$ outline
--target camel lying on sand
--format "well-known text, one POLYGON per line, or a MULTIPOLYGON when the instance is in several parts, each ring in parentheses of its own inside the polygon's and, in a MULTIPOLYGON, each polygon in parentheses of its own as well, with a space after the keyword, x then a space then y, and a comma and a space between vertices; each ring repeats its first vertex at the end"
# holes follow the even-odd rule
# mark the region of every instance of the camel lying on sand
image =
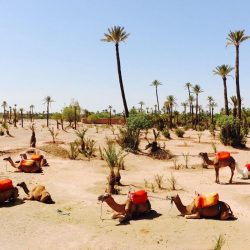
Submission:
POLYGON ((235 218, 231 209, 229 205, 223 201, 219 201, 218 204, 209 207, 201 208, 197 208, 195 205, 195 200, 189 205, 185 206, 183 205, 179 196, 180 195, 175 195, 177 196, 167 196, 167 199, 172 201, 170 202, 172 203, 174 202, 178 210, 180 211, 181 215, 188 219, 196 219, 207 218, 218 219, 222 220, 233 219, 235 218))
POLYGON ((15 202, 18 196, 19 196, 18 191, 19 190, 15 187, 9 189, 8 190, 2 191, 0 193, 0 203, 3 203, 7 201, 11 202, 15 202))
POLYGON ((142 214, 146 214, 150 212, 151 210, 151 205, 148 199, 145 203, 137 204, 135 204, 128 198, 125 203, 120 204, 116 203, 111 195, 106 193, 107 194, 102 195, 98 197, 98 200, 102 202, 106 202, 108 205, 108 206, 112 208, 116 213, 113 214, 112 219, 116 219, 119 218, 119 222, 122 222, 130 220, 132 217, 137 216, 142 214))
POLYGON ((25 200, 34 200, 42 202, 48 204, 52 204, 56 203, 52 200, 50 193, 44 188, 46 187, 42 185, 38 185, 35 187, 30 191, 29 190, 26 185, 25 182, 22 182, 16 185, 22 187, 24 191, 27 195, 27 196, 22 199, 25 200))
POLYGON ((32 173, 37 173, 42 171, 40 162, 33 160, 22 160, 17 164, 15 164, 11 157, 7 157, 7 158, 2 159, 9 162, 10 162, 11 166, 17 169, 18 169, 19 172, 32 173))
POLYGON ((229 181, 229 183, 232 183, 232 179, 233 179, 234 172, 236 165, 235 159, 231 156, 229 158, 220 160, 216 158, 215 158, 212 160, 209 159, 207 153, 199 153, 199 154, 202 158, 204 162, 208 165, 213 165, 215 169, 216 177, 216 178, 215 182, 219 184, 220 183, 219 178, 219 169, 222 167, 226 167, 226 166, 230 167, 231 171, 231 177, 229 181))

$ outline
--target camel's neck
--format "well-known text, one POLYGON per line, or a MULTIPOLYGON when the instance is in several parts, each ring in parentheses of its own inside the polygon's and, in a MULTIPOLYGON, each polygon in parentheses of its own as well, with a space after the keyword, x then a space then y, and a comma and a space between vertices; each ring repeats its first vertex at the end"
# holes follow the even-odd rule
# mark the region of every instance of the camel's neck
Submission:
POLYGON ((208 158, 208 154, 207 156, 206 154, 202 156, 203 159, 207 165, 214 165, 213 161, 212 161, 208 158))
POLYGON ((10 162, 11 166, 14 166, 12 167, 17 168, 14 162, 10 157, 8 160, 10 162))
POLYGON ((117 204, 112 197, 110 197, 104 201, 116 212, 121 213, 125 212, 125 204, 117 204))
POLYGON ((174 202, 177 208, 181 213, 183 215, 187 214, 187 210, 186 206, 183 205, 178 195, 174 200, 174 202))
POLYGON ((26 194, 29 194, 29 189, 28 189, 26 184, 25 183, 21 186, 26 194))

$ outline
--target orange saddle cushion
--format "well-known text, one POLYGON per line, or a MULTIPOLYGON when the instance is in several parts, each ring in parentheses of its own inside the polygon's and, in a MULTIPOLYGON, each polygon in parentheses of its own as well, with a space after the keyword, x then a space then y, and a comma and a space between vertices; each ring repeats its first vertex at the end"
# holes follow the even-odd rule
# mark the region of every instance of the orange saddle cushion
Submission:
POLYGON ((198 195, 195 199, 195 206, 198 208, 203 208, 212 206, 217 204, 219 200, 219 194, 215 192, 213 192, 209 194, 198 195))
POLYGON ((41 161, 42 159, 42 155, 34 154, 32 154, 31 159, 37 161, 41 161))
POLYGON ((14 187, 13 186, 12 180, 8 179, 2 179, 4 180, 0 180, 0 191, 5 191, 14 187))
POLYGON ((33 166, 34 162, 34 160, 30 160, 24 159, 26 160, 21 160, 20 165, 20 166, 31 167, 33 166))
POLYGON ((136 204, 138 204, 145 203, 148 199, 147 192, 144 190, 140 190, 133 193, 130 193, 129 196, 132 202, 136 204))
POLYGON ((216 158, 219 160, 225 160, 229 158, 230 158, 230 152, 224 151, 220 151, 222 152, 217 152, 216 154, 216 158))

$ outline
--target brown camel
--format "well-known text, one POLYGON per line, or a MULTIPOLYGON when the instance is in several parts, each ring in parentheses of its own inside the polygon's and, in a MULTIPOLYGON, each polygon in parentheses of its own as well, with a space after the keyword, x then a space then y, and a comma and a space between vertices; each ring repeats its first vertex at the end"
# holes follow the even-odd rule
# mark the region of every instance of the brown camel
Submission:
POLYGON ((27 196, 22 199, 25 200, 34 200, 42 202, 48 204, 52 204, 56 203, 52 200, 50 193, 44 188, 46 187, 42 185, 38 185, 35 187, 30 191, 29 190, 26 185, 25 182, 22 182, 16 185, 22 187, 24 191, 27 195, 27 196))
POLYGON ((15 164, 11 157, 7 157, 7 158, 2 159, 9 162, 10 162, 11 166, 19 170, 18 171, 18 172, 33 173, 37 173, 42 171, 41 167, 41 163, 37 161, 33 160, 22 160, 17 164, 15 164))
POLYGON ((115 202, 113 198, 110 194, 107 193, 98 197, 98 200, 102 202, 106 202, 108 205, 108 206, 112 208, 116 213, 113 214, 112 219, 116 219, 119 218, 119 222, 122 222, 130 220, 132 217, 137 216, 143 214, 148 214, 151 210, 151 205, 148 199, 145 203, 137 204, 135 204, 128 198, 125 203, 119 204, 115 202))
POLYGON ((229 183, 232 183, 232 179, 233 179, 234 172, 236 165, 235 159, 231 156, 230 157, 226 159, 220 160, 216 158, 215 158, 212 160, 209 159, 207 153, 199 153, 199 154, 202 158, 204 162, 208 165, 213 165, 215 169, 216 178, 215 182, 219 184, 220 183, 219 178, 219 169, 222 167, 226 167, 226 166, 230 167, 231 171, 231 177, 229 181, 229 183))
POLYGON ((235 218, 231 209, 229 205, 223 201, 219 201, 218 204, 211 206, 203 208, 197 208, 195 205, 195 200, 189 205, 185 206, 183 205, 179 196, 180 195, 175 195, 177 196, 167 196, 167 199, 172 201, 170 202, 172 203, 174 202, 178 210, 180 211, 181 215, 188 219, 196 219, 207 218, 224 220, 231 219, 235 219, 235 218))
POLYGON ((11 202, 15 202, 18 196, 19 196, 18 193, 18 189, 15 187, 13 187, 7 190, 3 191, 0 192, 0 203, 3 203, 7 201, 11 202))

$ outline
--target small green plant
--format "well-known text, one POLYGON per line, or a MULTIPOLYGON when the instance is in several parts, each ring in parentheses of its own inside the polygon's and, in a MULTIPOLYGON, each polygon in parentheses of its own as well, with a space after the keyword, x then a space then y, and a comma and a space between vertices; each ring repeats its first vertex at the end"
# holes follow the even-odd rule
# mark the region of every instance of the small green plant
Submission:
POLYGON ((151 192, 155 193, 153 192, 155 192, 155 187, 153 183, 151 183, 151 192))
POLYGON ((154 179, 159 189, 162 189, 163 188, 164 176, 162 175, 156 174, 158 175, 155 175, 154 179))
POLYGON ((95 125, 96 133, 99 133, 99 129, 98 125, 95 125))
POLYGON ((221 250, 226 241, 225 240, 224 236, 223 236, 221 233, 217 239, 216 238, 216 243, 213 249, 214 250, 221 250))
POLYGON ((175 130, 175 134, 180 138, 184 138, 183 137, 185 133, 185 131, 180 128, 178 128, 175 130))
POLYGON ((201 131, 200 133, 197 134, 198 138, 198 142, 200 143, 202 135, 201 131))
POLYGON ((169 129, 165 128, 162 132, 163 136, 167 139, 171 139, 171 138, 170 134, 169 129))
POLYGON ((189 157, 189 153, 185 154, 183 153, 184 160, 185 164, 185 168, 188 168, 189 157))
POLYGON ((168 181, 170 185, 170 190, 176 190, 177 180, 175 176, 174 177, 173 173, 171 173, 171 177, 167 179, 169 180, 168 181))
POLYGON ((76 142, 72 142, 69 144, 70 148, 68 154, 69 152, 69 157, 70 159, 75 160, 79 154, 79 151, 78 146, 79 146, 77 142, 75 141, 76 142))
POLYGON ((215 143, 213 142, 211 145, 212 148, 214 153, 217 153, 217 147, 215 143))
POLYGON ((57 130, 56 132, 53 126, 52 128, 48 128, 48 130, 50 133, 52 137, 53 143, 55 143, 57 138, 59 134, 59 133, 57 130))

